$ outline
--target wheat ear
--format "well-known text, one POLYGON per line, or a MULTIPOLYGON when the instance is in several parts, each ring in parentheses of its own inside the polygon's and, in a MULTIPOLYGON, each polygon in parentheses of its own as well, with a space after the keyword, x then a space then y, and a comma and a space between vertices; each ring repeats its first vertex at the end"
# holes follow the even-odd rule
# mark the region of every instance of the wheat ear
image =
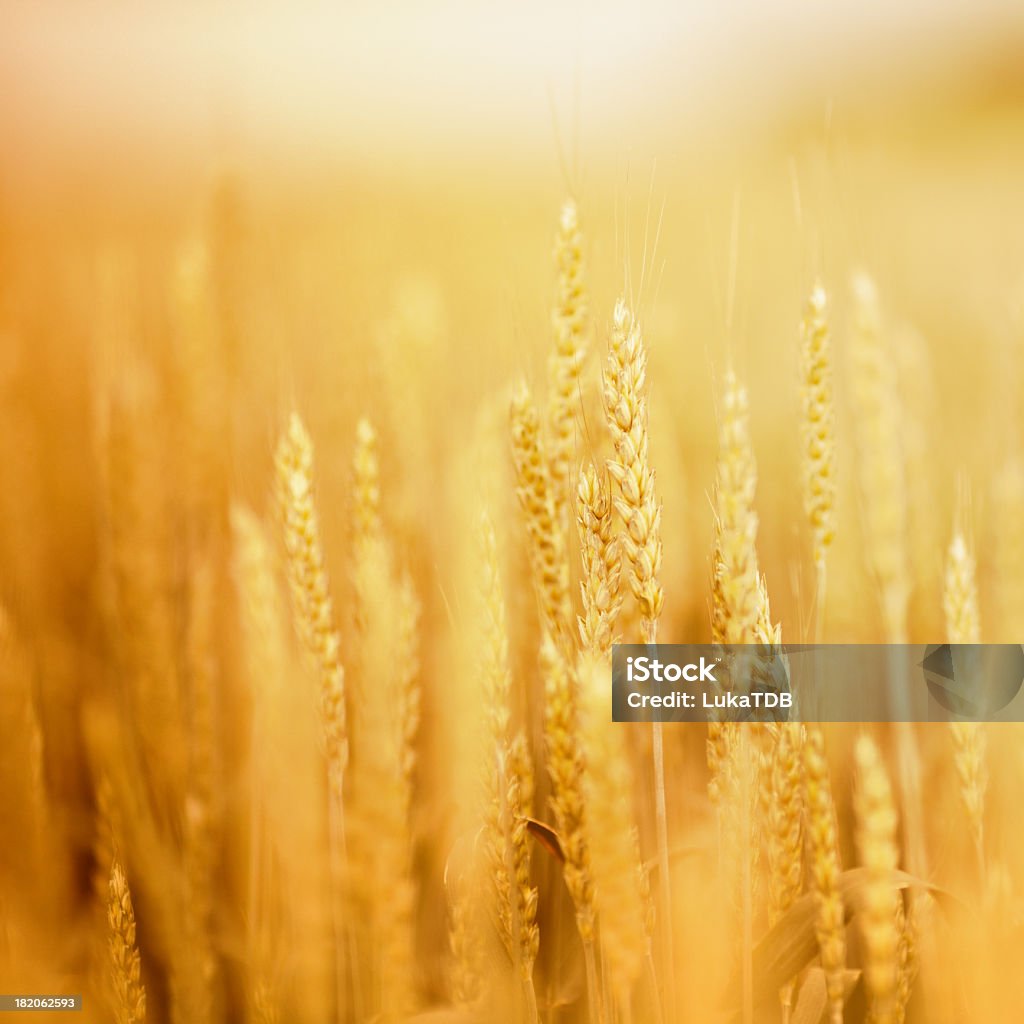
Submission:
POLYGON ((741 980, 742 1024, 752 1024, 754 1019, 753 932, 755 912, 757 865, 760 847, 760 823, 758 813, 758 794, 761 784, 758 757, 753 729, 733 724, 725 730, 725 755, 719 779, 720 800, 718 806, 720 827, 723 876, 729 881, 741 980))
POLYGON ((545 630, 567 651, 570 646, 569 626, 571 615, 568 566, 564 530, 556 515, 552 484, 543 447, 537 410, 527 385, 523 381, 514 391, 510 408, 512 448, 518 494, 528 535, 531 563, 545 630))
MULTIPOLYGON (((769 891, 768 923, 772 927, 789 908, 800 893, 803 877, 804 806, 803 749, 805 730, 802 724, 784 721, 772 729, 773 742, 763 774, 766 779, 767 800, 763 802, 765 844, 767 856, 769 891)), ((780 990, 783 1024, 788 1024, 793 994, 793 980, 788 980, 780 990)))
POLYGON ((575 681, 565 660, 550 638, 545 638, 541 648, 541 667, 545 688, 545 737, 547 748, 547 764, 552 786, 551 801, 565 856, 565 879, 574 903, 579 932, 585 942, 594 939, 594 899, 589 847, 586 836, 583 778, 585 770, 584 758, 579 741, 579 716, 575 681))
POLYGON ((136 938, 136 923, 133 905, 125 873, 119 862, 114 860, 111 870, 107 906, 111 979, 116 1024, 142 1024, 146 1019, 146 994, 141 979, 141 964, 136 938))
POLYGON ((289 579, 297 626, 313 657, 319 676, 322 719, 332 800, 340 809, 343 805, 343 780, 348 757, 348 743, 345 698, 345 678, 340 656, 341 640, 334 623, 333 607, 313 491, 313 444, 299 417, 294 413, 277 448, 276 463, 279 514, 282 522, 289 579))
POLYGON ((818 624, 817 636, 820 640, 824 612, 827 551, 834 537, 834 512, 836 496, 835 461, 835 414, 832 381, 832 358, 826 294, 821 284, 816 283, 808 300, 801 326, 801 389, 803 412, 804 507, 811 527, 814 560, 817 578, 816 605, 818 624))
POLYGON ((892 878, 899 862, 896 837, 898 818, 890 784, 876 744, 867 736, 860 736, 855 749, 858 785, 855 791, 856 835, 860 859, 867 873, 859 919, 864 953, 864 980, 869 1002, 870 1021, 874 1024, 895 1024, 898 1011, 898 989, 900 970, 900 933, 898 910, 902 908, 902 896, 894 887, 892 878))
MULTIPOLYGON (((987 735, 981 722, 955 721, 950 724, 955 751, 955 763, 981 877, 984 872, 984 812, 987 777, 986 763, 987 735)), ((947 564, 943 600, 947 634, 951 643, 958 645, 975 645, 981 642, 975 563, 963 535, 958 532, 951 542, 947 564)), ((970 651, 961 652, 954 649, 954 657, 970 657, 970 651)))
POLYGON ((584 777, 586 769, 580 731, 577 681, 560 650, 547 635, 541 644, 540 663, 545 689, 545 735, 548 773, 551 781, 551 806, 560 836, 564 858, 563 875, 574 905, 577 926, 584 948, 588 987, 588 1002, 593 1020, 602 1004, 597 979, 595 948, 595 897, 590 848, 587 835, 584 777))
POLYGON ((531 884, 531 840, 526 821, 532 814, 534 787, 532 763, 525 734, 519 730, 509 743, 506 762, 507 851, 511 867, 512 895, 516 924, 515 935, 517 946, 516 957, 526 999, 529 1022, 536 1024, 538 1013, 533 981, 533 969, 539 950, 539 930, 537 922, 538 889, 531 884))
POLYGON ((450 987, 452 1000, 456 1008, 463 1011, 470 1011, 480 999, 482 991, 482 975, 475 902, 461 879, 459 884, 449 892, 448 903, 449 911, 448 939, 451 956, 450 987))
POLYGON ((371 955, 364 958, 362 979, 356 995, 361 1002, 365 995, 384 1017, 400 1017, 418 1009, 420 996, 415 957, 415 913, 416 885, 413 877, 410 820, 415 735, 419 708, 418 657, 418 601, 409 584, 396 574, 394 554, 382 523, 380 476, 376 431, 366 419, 357 424, 353 462, 353 590, 358 639, 355 684, 359 698, 353 704, 355 745, 351 776, 354 876, 363 886, 354 899, 365 899, 373 892, 385 893, 384 898, 368 901, 361 926, 366 928, 371 955))
POLYGON ((823 736, 818 728, 810 728, 804 748, 805 795, 810 871, 817 902, 817 912, 815 928, 826 982, 830 1024, 841 1024, 843 1015, 846 945, 843 901, 839 889, 840 868, 834 806, 829 781, 823 736))
POLYGON ((993 562, 996 574, 994 601, 998 614, 998 628, 1001 639, 1008 640, 1015 636, 1020 623, 1024 621, 1024 460, 1018 455, 1007 462, 1000 470, 994 482, 993 510, 995 514, 993 527, 995 555, 993 562))
POLYGON ((583 244, 575 201, 569 200, 563 205, 554 250, 557 275, 557 298, 552 317, 555 346, 550 361, 549 461, 554 510, 560 524, 566 523, 571 491, 570 473, 572 469, 575 443, 576 410, 580 403, 581 370, 586 356, 587 299, 584 284, 583 244))
POLYGON ((479 520, 479 562, 482 573, 481 612, 481 675, 487 719, 487 735, 484 759, 484 825, 485 843, 502 940, 512 962, 516 965, 531 1019, 536 1016, 536 999, 533 987, 533 967, 539 947, 539 932, 536 922, 538 891, 530 883, 530 843, 525 820, 531 812, 533 792, 532 767, 525 738, 520 732, 512 737, 510 725, 511 674, 509 667, 505 609, 493 523, 484 511, 479 520))
POLYGON ((282 527, 295 624, 316 669, 320 694, 320 720, 324 738, 329 800, 329 854, 332 890, 331 899, 336 958, 336 997, 339 1007, 345 1006, 346 950, 348 946, 345 904, 345 880, 348 864, 345 812, 345 778, 349 751, 344 672, 340 655, 341 640, 336 626, 314 495, 313 444, 298 415, 293 413, 276 450, 276 483, 279 515, 282 527))
MULTIPOLYGON (((908 642, 908 605, 911 588, 907 532, 908 500, 906 455, 903 449, 903 415, 896 368, 876 286, 868 275, 859 272, 852 280, 853 316, 850 335, 849 364, 860 508, 866 554, 878 588, 885 640, 890 646, 890 675, 897 681, 905 671, 900 650, 896 646, 908 642)), ((924 878, 928 874, 917 738, 901 704, 900 689, 895 684, 892 690, 895 714, 896 767, 904 827, 905 865, 910 872, 924 878)))
POLYGON ((580 540, 583 572, 581 584, 582 614, 578 620, 582 649, 601 660, 610 660, 616 619, 621 606, 620 583, 621 570, 619 538, 615 535, 612 503, 607 485, 591 463, 580 473, 577 494, 577 523, 580 540))
MULTIPOLYGON (((655 491, 655 478, 648 457, 648 414, 646 390, 647 356, 640 325, 622 298, 615 305, 603 381, 604 413, 616 454, 606 465, 620 492, 614 503, 624 525, 622 543, 629 566, 628 582, 641 616, 645 643, 655 643, 664 594, 659 577, 662 559, 661 506, 655 491)), ((652 727, 652 748, 655 794, 655 810, 661 894, 667 1017, 675 1015, 675 977, 672 924, 672 905, 662 723, 655 721, 652 727)))
POLYGON ((888 349, 877 290, 872 280, 863 273, 853 279, 854 311, 851 342, 851 393, 855 414, 861 507, 868 558, 873 566, 879 587, 887 641, 892 644, 906 643, 907 607, 910 588, 907 546, 907 494, 904 459, 900 445, 901 431, 900 403, 894 362, 888 349))
POLYGON ((663 592, 659 579, 662 557, 662 546, 660 532, 661 506, 656 497, 654 473, 650 466, 648 452, 648 413, 646 391, 646 351, 639 324, 622 299, 615 308, 603 384, 606 418, 615 448, 615 457, 608 462, 608 470, 618 485, 620 494, 614 502, 624 524, 623 546, 630 568, 629 583, 642 615, 646 642, 655 643, 657 625, 663 603, 663 592))
POLYGON ((747 393, 731 369, 726 372, 719 437, 719 452, 715 489, 715 529, 716 541, 712 572, 712 623, 714 639, 717 643, 742 644, 755 642, 758 624, 765 618, 762 610, 766 592, 762 592, 756 550, 758 522, 754 506, 757 476, 756 463, 750 438, 747 393))

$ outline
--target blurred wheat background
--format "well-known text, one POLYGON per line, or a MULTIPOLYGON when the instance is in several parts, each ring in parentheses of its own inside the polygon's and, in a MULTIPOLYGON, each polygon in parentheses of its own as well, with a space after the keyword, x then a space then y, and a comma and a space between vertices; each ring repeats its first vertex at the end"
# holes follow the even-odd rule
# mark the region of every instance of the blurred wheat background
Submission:
POLYGON ((0 677, 0 993, 83 993, 86 1020, 184 1024, 365 1021, 690 1022, 1017 1021, 1024 914, 1024 758, 1018 726, 613 726, 609 716, 612 642, 1015 642, 1024 628, 1024 188, 1024 34, 1015 4, 814 6, 791 0, 771 10, 557 5, 486 12, 470 5, 148 6, 7 3, 0 53, 0 677))

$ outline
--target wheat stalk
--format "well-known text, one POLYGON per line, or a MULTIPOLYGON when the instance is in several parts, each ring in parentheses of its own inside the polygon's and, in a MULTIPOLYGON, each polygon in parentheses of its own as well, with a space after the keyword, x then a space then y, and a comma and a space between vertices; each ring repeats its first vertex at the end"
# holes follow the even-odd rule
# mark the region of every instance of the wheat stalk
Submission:
POLYGON ((642 885, 643 877, 636 823, 632 804, 633 776, 621 729, 610 720, 608 702, 611 661, 584 655, 578 672, 581 686, 581 741, 585 751, 586 771, 583 780, 586 807, 598 810, 601 824, 588 832, 602 955, 606 967, 613 1004, 622 1018, 631 1016, 631 990, 642 972, 649 944, 645 932, 646 894, 642 885))
POLYGON ((213 654, 214 602, 212 568, 206 563, 195 566, 190 583, 189 632, 187 639, 189 730, 189 768, 184 810, 183 866, 184 870, 183 940, 177 952, 178 962, 172 971, 172 1021, 202 1024, 213 1019, 215 1013, 217 964, 212 938, 218 821, 214 801, 217 790, 215 772, 216 744, 214 714, 215 663, 213 654))
POLYGON ((1024 460, 1018 456, 1007 461, 996 476, 993 487, 994 533, 995 604, 999 614, 998 625, 1001 639, 1012 641, 1024 620, 1024 460))
POLYGON ((272 967, 275 950, 275 928, 279 916, 286 913, 284 902, 269 883, 280 829, 291 828, 291 792, 285 796, 281 782, 282 759, 274 745, 274 730, 288 678, 285 616, 272 548, 264 524, 246 507, 236 503, 231 509, 230 520, 233 537, 233 573, 238 596, 247 680, 252 692, 251 750, 258 752, 251 769, 251 814, 249 844, 248 950, 251 1012, 260 1024, 278 1024, 278 988, 272 967), (282 823, 281 805, 288 802, 287 824, 282 823))
POLYGON ((888 348, 877 291, 873 281, 864 274, 858 274, 853 280, 854 314, 852 328, 850 365, 855 419, 862 516, 867 554, 878 581, 887 640, 892 644, 906 643, 907 630, 907 606, 910 588, 907 548, 907 500, 904 459, 900 446, 901 428, 900 404, 894 363, 888 348))

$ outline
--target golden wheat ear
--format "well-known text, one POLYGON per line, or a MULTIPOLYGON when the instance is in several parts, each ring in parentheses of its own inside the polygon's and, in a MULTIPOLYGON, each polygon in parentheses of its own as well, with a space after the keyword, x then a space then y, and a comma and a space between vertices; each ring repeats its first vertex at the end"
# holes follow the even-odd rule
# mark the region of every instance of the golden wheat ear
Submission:
POLYGON ((606 417, 617 455, 606 464, 618 486, 619 494, 614 503, 625 527, 622 542, 630 567, 629 584, 642 616, 646 642, 654 642, 663 603, 663 592, 659 577, 662 562, 661 507, 655 492, 655 480, 648 453, 648 417, 646 377, 647 354, 639 324, 623 299, 615 307, 603 383, 606 417))
MULTIPOLYGON (((954 721, 950 725, 954 748, 954 761, 978 864, 979 879, 984 879, 985 864, 984 841, 984 815, 987 784, 987 732, 982 722, 954 721)), ((947 635, 951 643, 959 645, 974 645, 980 643, 981 632, 975 561, 963 534, 957 531, 950 545, 946 571, 943 599, 947 635)))
POLYGON ((313 444, 298 414, 292 414, 276 452, 276 477, 278 508, 284 540, 287 573, 292 595, 296 626, 316 665, 320 683, 322 721, 327 750, 327 763, 333 798, 341 801, 348 750, 344 669, 340 660, 341 640, 334 624, 334 614, 314 497, 313 444))
POLYGON ((762 617, 763 597, 756 548, 758 521, 754 506, 757 477, 756 463, 750 436, 747 392, 731 369, 726 372, 719 432, 719 453, 714 494, 716 539, 712 570, 712 622, 714 638, 718 643, 739 644, 755 642, 758 625, 762 617))
POLYGON ((827 296, 821 283, 817 281, 808 299, 801 325, 800 378, 801 383, 804 508, 810 526, 816 579, 815 603, 817 626, 814 639, 821 641, 824 623, 827 552, 834 538, 836 497, 835 412, 832 378, 832 360, 830 330, 827 314, 827 296))
POLYGON ((569 569, 564 528, 557 518, 551 479, 540 430, 539 414, 526 382, 520 382, 513 392, 510 407, 510 425, 517 490, 527 532, 534 583, 540 606, 544 630, 567 651, 571 645, 571 601, 569 589, 569 569))
POLYGON ((907 610, 910 588, 907 542, 907 511, 906 466, 901 445, 902 427, 900 396, 886 326, 877 289, 872 279, 862 272, 853 277, 853 318, 851 326, 849 371, 851 386, 850 398, 855 414, 855 433, 861 513, 867 555, 879 589, 885 631, 888 643, 905 643, 907 638, 907 610))
POLYGON ((539 931, 536 921, 538 892, 530 883, 530 842, 526 824, 532 813, 533 791, 532 763, 524 733, 511 731, 511 673, 509 668, 505 610, 493 523, 485 512, 480 512, 478 536, 479 558, 482 582, 480 601, 482 653, 480 666, 487 736, 483 758, 483 800, 484 842, 491 879, 490 889, 502 942, 521 979, 528 1008, 535 1007, 536 999, 533 987, 533 969, 539 946, 539 931))
POLYGON ((810 874, 817 905, 815 928, 822 966, 825 976, 830 1024, 842 1024, 845 995, 846 938, 843 900, 839 887, 840 867, 835 808, 832 796, 823 735, 819 728, 808 728, 803 760, 810 874))
POLYGON ((858 740, 855 749, 857 784, 855 791, 856 835, 860 859, 867 872, 863 895, 863 905, 859 916, 864 958, 863 976, 872 1020, 895 1021, 899 1004, 899 961, 901 893, 892 885, 892 876, 898 865, 897 831, 898 817, 891 787, 879 750, 871 738, 863 734, 858 740))
POLYGON ((114 860, 110 874, 107 907, 109 935, 110 980, 115 1024, 144 1024, 146 1017, 146 994, 141 979, 141 962, 136 939, 136 923, 134 909, 125 873, 119 862, 114 860))
POLYGON ((312 440, 298 415, 293 413, 279 442, 275 457, 277 508, 284 542, 286 571, 292 598, 293 620, 318 680, 320 725, 324 740, 328 797, 328 856, 331 872, 330 900, 335 950, 335 984, 338 1006, 347 1006, 347 994, 349 935, 346 878, 349 870, 346 810, 346 779, 349 757, 349 740, 345 676, 341 658, 341 639, 334 620, 334 612, 314 494, 314 456, 312 440))
POLYGON ((814 562, 817 566, 823 564, 834 535, 834 516, 836 492, 835 459, 835 413, 832 380, 832 360, 830 330, 827 315, 827 295, 819 281, 810 292, 801 326, 801 350, 800 373, 803 416, 804 506, 812 530, 814 562))
POLYGON ((576 512, 581 551, 583 576, 581 582, 582 614, 577 621, 583 650, 599 660, 610 660, 615 627, 622 600, 620 590, 621 568, 620 552, 621 542, 615 531, 614 510, 607 483, 591 463, 583 469, 579 477, 576 512))
POLYGON ((587 303, 582 235, 575 201, 569 199, 562 208, 555 245, 555 259, 557 274, 557 300, 552 316, 555 343, 549 366, 550 397, 549 422, 549 463, 555 513, 560 523, 566 522, 571 496, 571 474, 576 443, 576 412, 581 402, 581 374, 587 351, 587 303))

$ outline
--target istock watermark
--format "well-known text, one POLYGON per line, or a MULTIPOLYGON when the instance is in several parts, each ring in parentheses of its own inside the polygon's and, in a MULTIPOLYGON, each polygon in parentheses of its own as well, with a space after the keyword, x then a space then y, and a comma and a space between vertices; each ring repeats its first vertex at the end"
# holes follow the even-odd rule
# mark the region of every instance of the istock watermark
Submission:
POLYGON ((615 721, 707 722, 780 721, 848 722, 889 721, 1024 721, 1024 648, 1020 645, 784 645, 773 648, 755 645, 615 645, 613 657, 612 714, 615 721))

